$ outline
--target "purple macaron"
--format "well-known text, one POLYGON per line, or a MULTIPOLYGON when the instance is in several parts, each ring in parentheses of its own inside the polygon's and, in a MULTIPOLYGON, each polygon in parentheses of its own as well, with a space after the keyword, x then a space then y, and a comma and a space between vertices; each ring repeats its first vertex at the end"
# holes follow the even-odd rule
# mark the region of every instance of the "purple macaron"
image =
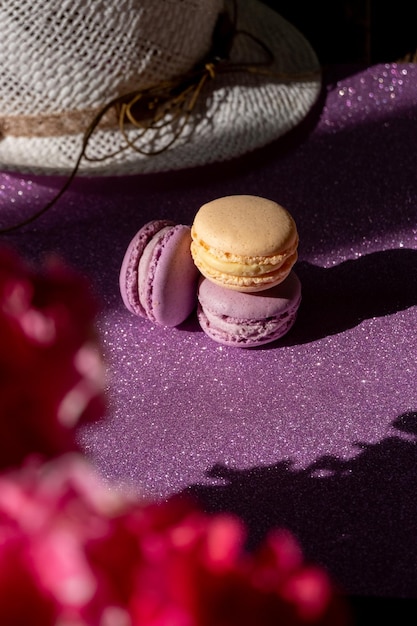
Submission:
POLYGON ((127 309, 138 316, 144 317, 162 326, 176 326, 182 323, 193 311, 197 303, 196 292, 199 273, 192 259, 190 251, 191 237, 190 227, 176 224, 168 220, 152 220, 143 226, 132 239, 123 258, 119 278, 120 293, 127 309))
POLYGON ((295 272, 291 271, 288 277, 278 285, 262 292, 244 293, 222 287, 205 278, 200 280, 198 288, 198 303, 197 314, 201 328, 210 338, 223 345, 244 348, 255 347, 275 341, 285 335, 294 324, 301 300, 301 283, 295 272))

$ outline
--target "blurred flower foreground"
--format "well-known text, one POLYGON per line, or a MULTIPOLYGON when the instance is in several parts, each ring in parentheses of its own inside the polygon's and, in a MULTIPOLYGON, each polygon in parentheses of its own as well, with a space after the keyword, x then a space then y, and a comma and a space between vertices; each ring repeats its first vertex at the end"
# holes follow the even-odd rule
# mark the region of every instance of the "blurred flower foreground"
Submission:
POLYGON ((241 520, 230 514, 207 515, 195 503, 176 496, 162 502, 150 502, 130 496, 104 482, 76 445, 76 428, 87 421, 105 419, 105 367, 95 325, 98 308, 87 281, 56 258, 35 269, 10 249, 0 249, 0 624, 6 626, 344 626, 350 623, 345 599, 324 570, 305 561, 300 545, 287 529, 275 529, 253 553, 245 550, 246 530, 241 520))

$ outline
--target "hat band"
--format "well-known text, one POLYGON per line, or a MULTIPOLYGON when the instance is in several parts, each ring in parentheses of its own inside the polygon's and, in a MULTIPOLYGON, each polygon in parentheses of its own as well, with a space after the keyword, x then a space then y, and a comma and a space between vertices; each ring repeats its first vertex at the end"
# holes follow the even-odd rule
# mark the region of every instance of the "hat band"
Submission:
MULTIPOLYGON (((29 137, 45 137, 69 135, 73 135, 83 133, 89 121, 99 113, 100 109, 91 107, 83 110, 70 110, 58 113, 52 113, 48 115, 28 115, 0 116, 0 136, 29 137)), ((99 125, 102 129, 118 128, 118 117, 117 113, 114 109, 110 109, 101 117, 99 125)))
MULTIPOLYGON (((110 102, 110 106, 106 105, 102 108, 94 107, 88 107, 82 110, 68 110, 49 114, 13 115, 0 116, 0 139, 9 136, 35 138, 84 134, 92 119, 95 128, 107 130, 120 127, 120 104, 132 94, 128 94, 113 98, 110 102)), ((237 3, 233 0, 232 5, 233 9, 232 16, 226 11, 219 14, 212 37, 212 47, 207 56, 210 61, 213 59, 220 60, 228 59, 236 29, 237 3)), ((162 81, 163 88, 181 85, 181 78, 186 82, 196 74, 193 69, 182 76, 170 80, 162 81)), ((137 90, 136 94, 158 91, 158 85, 154 85, 149 89, 137 90)), ((195 66, 207 67, 206 59, 202 59, 195 66)), ((145 113, 145 117, 149 119, 149 109, 145 113)))
POLYGON ((239 32, 236 28, 237 14, 236 0, 232 0, 232 15, 227 10, 219 14, 212 36, 212 46, 205 58, 201 60, 188 72, 144 89, 115 97, 102 107, 90 107, 80 110, 67 110, 45 114, 0 115, 0 139, 7 136, 32 138, 55 137, 90 133, 90 123, 97 129, 110 130, 124 127, 125 122, 129 122, 135 126, 143 129, 155 127, 167 111, 171 111, 171 105, 181 102, 182 107, 187 100, 186 109, 190 112, 207 78, 213 78, 218 70, 253 71, 253 64, 258 71, 260 66, 272 64, 273 55, 264 43, 249 33, 241 31, 260 46, 265 56, 264 60, 253 63, 229 63, 229 57, 234 39, 239 32), (190 86, 194 84, 194 95, 190 91, 190 86))

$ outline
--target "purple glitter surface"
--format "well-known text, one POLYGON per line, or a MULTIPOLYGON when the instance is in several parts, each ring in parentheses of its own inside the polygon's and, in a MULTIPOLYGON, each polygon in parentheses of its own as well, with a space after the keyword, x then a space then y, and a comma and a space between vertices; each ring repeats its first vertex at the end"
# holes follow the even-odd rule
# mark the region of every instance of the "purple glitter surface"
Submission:
MULTIPOLYGON (((308 558, 325 566, 348 593, 417 598, 417 187, 416 164, 417 128, 417 66, 390 64, 361 69, 340 67, 326 73, 322 97, 309 118, 287 137, 251 155, 230 162, 191 171, 124 178, 77 178, 55 207, 32 224, 2 238, 35 262, 54 252, 88 275, 104 307, 97 322, 108 367, 108 416, 101 424, 90 425, 79 434, 85 451, 107 479, 134 486, 146 498, 165 498, 174 493, 192 493, 209 511, 230 510, 240 514, 248 524, 250 541, 254 545, 271 527, 285 525, 297 535, 308 558), (118 275, 125 250, 136 231, 148 220, 159 218, 190 224, 200 205, 222 195, 256 194, 278 201, 292 213, 300 234, 299 257, 295 269, 303 284, 303 297, 296 323, 285 338, 259 349, 226 348, 212 341, 201 331, 194 315, 178 329, 164 329, 126 311, 119 294, 118 275)), ((1 227, 27 216, 42 207, 59 188, 63 180, 0 173, 1 227)))

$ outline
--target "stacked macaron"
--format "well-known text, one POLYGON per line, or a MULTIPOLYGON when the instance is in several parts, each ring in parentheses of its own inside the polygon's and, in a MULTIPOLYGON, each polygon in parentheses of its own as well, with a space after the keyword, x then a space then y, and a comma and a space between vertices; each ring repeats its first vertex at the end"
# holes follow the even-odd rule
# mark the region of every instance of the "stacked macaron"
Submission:
POLYGON ((191 232, 192 239, 191 252, 195 263, 202 275, 198 287, 198 304, 197 313, 200 324, 205 333, 221 344, 242 347, 253 347, 271 342, 285 335, 294 323, 301 299, 301 284, 292 268, 297 260, 298 236, 296 225, 290 213, 276 202, 255 196, 241 195, 217 199, 202 206, 196 214, 191 232))
POLYGON ((227 346, 252 347, 272 342, 286 334, 295 321, 301 298, 301 284, 293 269, 297 259, 298 233, 294 220, 288 211, 275 202, 258 196, 238 195, 220 198, 203 205, 196 214, 191 228, 162 220, 155 220, 142 227, 132 240, 125 254, 120 274, 120 289, 124 303, 130 311, 166 326, 178 326, 196 309, 200 326, 207 335, 217 342, 227 346))

